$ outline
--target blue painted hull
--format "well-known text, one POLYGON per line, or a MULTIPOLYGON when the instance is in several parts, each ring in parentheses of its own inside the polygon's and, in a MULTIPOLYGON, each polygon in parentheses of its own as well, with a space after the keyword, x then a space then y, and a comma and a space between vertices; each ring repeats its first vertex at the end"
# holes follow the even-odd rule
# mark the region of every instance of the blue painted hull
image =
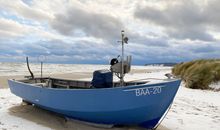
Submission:
POLYGON ((67 117, 90 122, 104 124, 127 125, 141 125, 147 128, 153 128, 158 122, 166 111, 169 106, 172 102, 179 87, 181 81, 179 80, 168 81, 163 83, 153 84, 145 84, 132 86, 111 88, 95 89, 66 89, 44 88, 38 87, 33 85, 27 84, 12 80, 8 81, 11 91, 11 92, 25 100, 37 105, 45 109, 59 113, 67 117))

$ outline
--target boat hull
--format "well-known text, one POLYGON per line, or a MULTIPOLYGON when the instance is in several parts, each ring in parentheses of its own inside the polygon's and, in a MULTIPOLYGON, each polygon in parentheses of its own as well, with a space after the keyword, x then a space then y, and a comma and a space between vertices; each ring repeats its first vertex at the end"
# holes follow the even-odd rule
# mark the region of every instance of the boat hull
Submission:
POLYGON ((172 102, 179 87, 181 81, 179 80, 168 81, 166 82, 154 84, 145 84, 132 86, 112 88, 92 89, 66 89, 44 88, 33 85, 20 82, 13 80, 8 81, 10 88, 11 92, 25 100, 41 107, 48 110, 61 114, 67 117, 89 122, 103 124, 126 125, 141 125, 147 128, 154 128, 172 102))

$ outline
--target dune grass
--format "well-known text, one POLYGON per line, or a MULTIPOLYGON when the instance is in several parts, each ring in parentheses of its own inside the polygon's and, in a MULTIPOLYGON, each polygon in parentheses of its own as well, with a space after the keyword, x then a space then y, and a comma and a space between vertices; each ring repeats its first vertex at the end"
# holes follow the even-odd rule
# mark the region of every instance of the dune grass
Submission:
POLYGON ((188 62, 178 64, 173 67, 172 72, 174 75, 179 77, 183 79, 184 82, 185 80, 186 87, 196 89, 210 89, 209 86, 211 83, 215 83, 219 81, 220 81, 220 59, 203 59, 199 60, 196 60, 188 62))

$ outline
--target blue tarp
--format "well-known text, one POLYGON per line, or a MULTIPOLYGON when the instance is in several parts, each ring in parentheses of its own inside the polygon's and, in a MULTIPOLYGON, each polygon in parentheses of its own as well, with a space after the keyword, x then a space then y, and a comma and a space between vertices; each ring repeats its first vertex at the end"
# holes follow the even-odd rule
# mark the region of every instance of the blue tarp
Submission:
POLYGON ((96 88, 109 88, 113 86, 113 73, 108 70, 98 70, 93 72, 92 86, 96 88))

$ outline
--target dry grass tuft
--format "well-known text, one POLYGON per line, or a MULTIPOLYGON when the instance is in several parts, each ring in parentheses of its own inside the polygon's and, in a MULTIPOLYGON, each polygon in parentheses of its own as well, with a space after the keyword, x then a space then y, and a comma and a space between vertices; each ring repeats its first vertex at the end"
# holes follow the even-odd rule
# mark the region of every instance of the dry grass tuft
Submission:
POLYGON ((175 76, 181 77, 186 84, 186 87, 196 89, 210 89, 209 86, 212 82, 213 83, 220 81, 220 59, 202 59, 200 60, 196 60, 188 62, 178 64, 173 67, 172 72, 175 76))

